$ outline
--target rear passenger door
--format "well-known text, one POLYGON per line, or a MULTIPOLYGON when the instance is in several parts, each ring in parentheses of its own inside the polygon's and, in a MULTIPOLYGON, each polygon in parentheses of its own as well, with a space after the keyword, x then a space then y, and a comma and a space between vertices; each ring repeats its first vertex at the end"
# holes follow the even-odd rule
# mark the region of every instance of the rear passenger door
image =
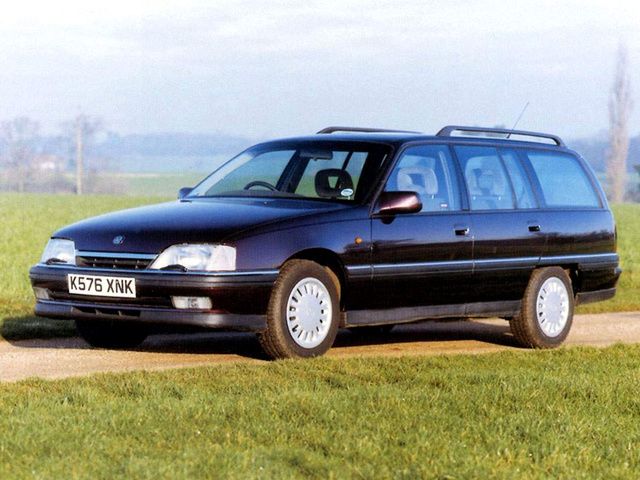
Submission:
POLYGON ((422 202, 422 210, 418 213, 376 218, 372 218, 372 255, 374 292, 370 300, 372 308, 388 308, 427 305, 440 305, 464 302, 472 277, 472 243, 469 214, 462 209, 459 174, 450 149, 447 145, 426 144, 408 147, 402 152, 385 185, 385 191, 412 191, 418 194, 422 202))
POLYGON ((541 224, 541 212, 526 168, 516 150, 491 146, 459 145, 454 147, 462 170, 469 199, 471 226, 474 238, 474 288, 469 291, 468 302, 521 300, 532 271, 537 265, 545 247, 546 237, 541 224))

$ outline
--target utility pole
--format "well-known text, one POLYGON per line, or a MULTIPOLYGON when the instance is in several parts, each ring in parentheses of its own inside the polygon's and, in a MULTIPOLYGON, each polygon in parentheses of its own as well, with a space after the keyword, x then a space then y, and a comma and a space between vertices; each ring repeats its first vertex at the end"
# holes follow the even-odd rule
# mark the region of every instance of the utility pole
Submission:
POLYGON ((95 135, 102 127, 102 123, 99 118, 90 116, 80 113, 71 121, 63 125, 71 141, 70 143, 75 145, 75 177, 75 190, 77 195, 81 195, 85 193, 85 181, 86 177, 85 172, 85 148, 90 145, 92 140, 95 135))

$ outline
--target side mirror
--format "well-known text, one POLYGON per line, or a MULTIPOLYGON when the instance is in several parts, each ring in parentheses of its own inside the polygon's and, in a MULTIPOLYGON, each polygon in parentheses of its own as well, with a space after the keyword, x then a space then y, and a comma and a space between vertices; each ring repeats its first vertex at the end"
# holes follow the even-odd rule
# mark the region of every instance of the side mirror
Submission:
POLYGON ((401 214, 407 214, 420 212, 422 209, 422 203, 417 193, 408 191, 398 191, 396 192, 382 192, 378 199, 374 212, 375 215, 386 216, 401 214))
POLYGON ((184 187, 180 189, 178 193, 178 199, 180 200, 184 198, 188 195, 190 194, 193 189, 192 187, 184 187))

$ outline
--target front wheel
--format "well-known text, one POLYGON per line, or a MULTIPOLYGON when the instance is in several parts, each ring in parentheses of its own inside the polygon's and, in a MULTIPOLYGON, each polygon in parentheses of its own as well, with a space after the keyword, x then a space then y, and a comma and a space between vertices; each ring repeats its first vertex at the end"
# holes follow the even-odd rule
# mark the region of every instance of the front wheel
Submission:
POLYGON ((573 292, 570 278, 561 267, 549 267, 533 271, 523 299, 520 314, 510 320, 511 331, 520 345, 531 348, 553 348, 559 346, 566 338, 572 326, 574 303, 573 292))
POLYGON ((267 327, 265 331, 258 334, 259 340, 267 355, 274 359, 315 357, 324 354, 332 345, 337 334, 340 315, 338 288, 330 273, 317 263, 306 260, 291 260, 284 265, 274 285, 267 312, 267 327))
POLYGON ((76 328, 80 336, 93 347, 118 349, 134 348, 140 345, 145 340, 148 335, 148 329, 143 325, 134 323, 126 322, 98 320, 75 320, 76 328))

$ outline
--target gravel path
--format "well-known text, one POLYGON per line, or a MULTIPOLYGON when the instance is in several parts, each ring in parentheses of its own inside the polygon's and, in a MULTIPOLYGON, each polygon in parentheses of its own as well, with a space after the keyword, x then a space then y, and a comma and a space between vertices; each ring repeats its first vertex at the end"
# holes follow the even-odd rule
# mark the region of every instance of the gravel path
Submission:
MULTIPOLYGON (((264 362, 264 357, 254 335, 242 333, 203 333, 184 335, 156 335, 148 338, 140 349, 133 351, 121 351, 92 349, 79 338, 18 341, 14 342, 0 341, 0 381, 15 381, 31 377, 51 379, 85 375, 100 372, 120 372, 136 370, 155 370, 237 362, 264 362)), ((504 350, 517 349, 505 320, 490 319, 484 320, 445 322, 430 322, 396 327, 388 336, 364 337, 345 331, 340 333, 333 348, 327 355, 331 357, 428 355, 441 354, 474 354, 504 350)), ((619 342, 626 343, 640 342, 640 312, 619 313, 576 316, 567 345, 604 346, 619 342)))

